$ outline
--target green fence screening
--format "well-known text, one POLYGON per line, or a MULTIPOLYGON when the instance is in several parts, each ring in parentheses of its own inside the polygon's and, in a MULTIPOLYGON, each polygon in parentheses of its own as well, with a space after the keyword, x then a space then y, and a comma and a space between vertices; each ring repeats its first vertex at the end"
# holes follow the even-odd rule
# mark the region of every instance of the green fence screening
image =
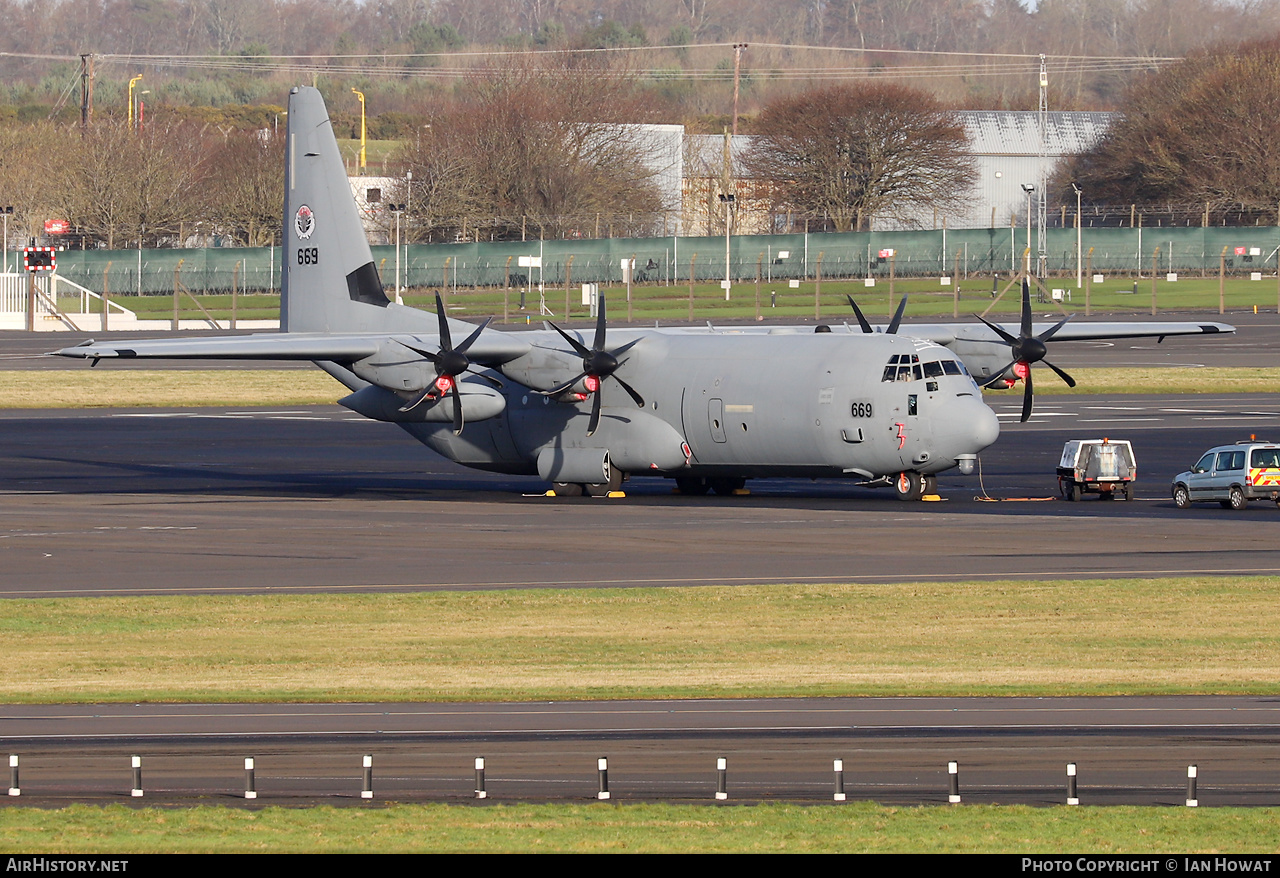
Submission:
MULTIPOLYGON (((623 260, 633 260, 635 284, 677 284, 723 280, 727 274, 725 237, 662 237, 403 245, 398 248, 400 286, 414 288, 527 287, 623 282, 623 260), (541 266, 521 266, 521 257, 539 257, 541 266)), ((897 276, 981 276, 1016 272, 1027 244, 1026 227, 987 229, 737 236, 728 239, 728 277, 735 282, 790 279, 888 277, 891 260, 880 254, 893 250, 892 269, 897 276)), ((279 247, 60 252, 58 273, 98 293, 106 286, 112 295, 171 294, 176 282, 193 293, 278 291, 282 251, 279 247)), ((1157 272, 1217 275, 1224 247, 1227 272, 1276 271, 1280 227, 1156 228, 1086 228, 1081 231, 1081 266, 1106 275, 1149 275, 1154 262, 1157 272)), ((1074 276, 1077 265, 1076 229, 1047 229, 1045 250, 1047 271, 1051 275, 1074 276)), ((385 286, 392 288, 396 275, 396 246, 375 246, 371 249, 385 286)), ((1031 234, 1032 266, 1038 258, 1035 230, 1031 234)))

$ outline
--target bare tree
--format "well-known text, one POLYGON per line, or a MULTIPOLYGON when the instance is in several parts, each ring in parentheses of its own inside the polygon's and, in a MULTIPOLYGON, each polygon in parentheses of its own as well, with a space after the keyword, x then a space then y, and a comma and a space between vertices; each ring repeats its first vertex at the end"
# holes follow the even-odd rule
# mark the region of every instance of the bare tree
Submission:
POLYGON ((1255 206, 1273 214, 1280 201, 1280 41, 1274 38, 1195 54, 1177 65, 1146 77, 1125 94, 1121 117, 1096 148, 1066 164, 1059 177, 1078 180, 1092 203, 1131 204, 1172 203, 1207 204, 1211 210, 1242 204, 1255 206))
POLYGON ((432 211, 423 221, 433 228, 452 208, 470 213, 471 229, 478 223, 492 236, 516 236, 529 221, 542 235, 561 236, 596 214, 637 216, 643 222, 655 217, 663 205, 654 184, 655 170, 645 163, 642 148, 630 127, 621 123, 645 119, 649 112, 637 92, 633 78, 624 71, 564 57, 549 64, 520 60, 469 79, 463 96, 437 113, 412 165, 415 182, 427 194, 413 197, 413 212, 432 211))
POLYGON ((174 237, 185 222, 192 222, 199 214, 202 165, 199 159, 199 140, 190 132, 182 133, 155 127, 141 133, 122 125, 97 124, 84 139, 74 139, 68 143, 70 184, 60 207, 82 233, 105 241, 109 249, 122 242, 174 237))
POLYGON ((233 132, 212 148, 204 162, 203 176, 207 183, 202 187, 205 219, 217 230, 250 247, 264 246, 274 241, 283 205, 283 136, 274 137, 264 130, 256 132, 233 132))
POLYGON ((943 212, 962 203, 976 174, 963 127, 952 119, 925 93, 896 85, 839 86, 812 91, 768 105, 762 113, 756 127, 758 136, 744 163, 756 179, 775 182, 779 205, 805 212, 826 212, 837 231, 862 230, 876 214, 904 218, 933 206, 943 212))

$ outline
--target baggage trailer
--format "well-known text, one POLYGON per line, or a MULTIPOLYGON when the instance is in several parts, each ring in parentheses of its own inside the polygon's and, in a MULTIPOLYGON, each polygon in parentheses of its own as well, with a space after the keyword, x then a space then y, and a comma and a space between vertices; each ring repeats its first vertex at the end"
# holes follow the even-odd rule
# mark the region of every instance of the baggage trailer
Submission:
POLYGON ((1136 479, 1136 463, 1130 441, 1103 439, 1070 440, 1066 442, 1057 470, 1060 495, 1066 500, 1077 501, 1086 493, 1097 493, 1101 499, 1111 500, 1121 493, 1126 500, 1133 500, 1133 483, 1136 479))

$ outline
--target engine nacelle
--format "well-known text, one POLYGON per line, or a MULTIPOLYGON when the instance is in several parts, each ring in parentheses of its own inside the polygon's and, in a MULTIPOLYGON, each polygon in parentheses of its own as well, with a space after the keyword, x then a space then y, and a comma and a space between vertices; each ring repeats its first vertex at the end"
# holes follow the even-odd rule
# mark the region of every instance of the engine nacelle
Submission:
POLYGON ((611 462, 608 449, 547 447, 538 454, 537 465, 539 476, 546 481, 588 484, 604 484, 610 481, 611 462))
MULTIPOLYGON (((337 401, 342 405, 366 417, 376 420, 394 422, 453 423, 453 400, 450 393, 434 402, 424 402, 406 413, 399 410, 412 398, 393 393, 381 387, 369 386, 337 401)), ((466 422, 479 421, 499 416, 506 408, 506 400, 499 392, 485 385, 464 380, 457 383, 466 422)))

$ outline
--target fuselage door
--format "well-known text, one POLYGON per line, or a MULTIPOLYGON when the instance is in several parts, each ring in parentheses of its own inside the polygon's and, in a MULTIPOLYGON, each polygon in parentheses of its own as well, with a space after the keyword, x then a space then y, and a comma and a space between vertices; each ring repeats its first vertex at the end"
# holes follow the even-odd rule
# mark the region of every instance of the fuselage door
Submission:
POLYGON ((713 398, 709 400, 708 411, 708 421, 712 439, 717 443, 725 443, 727 440, 724 421, 724 405, 722 399, 713 398))

